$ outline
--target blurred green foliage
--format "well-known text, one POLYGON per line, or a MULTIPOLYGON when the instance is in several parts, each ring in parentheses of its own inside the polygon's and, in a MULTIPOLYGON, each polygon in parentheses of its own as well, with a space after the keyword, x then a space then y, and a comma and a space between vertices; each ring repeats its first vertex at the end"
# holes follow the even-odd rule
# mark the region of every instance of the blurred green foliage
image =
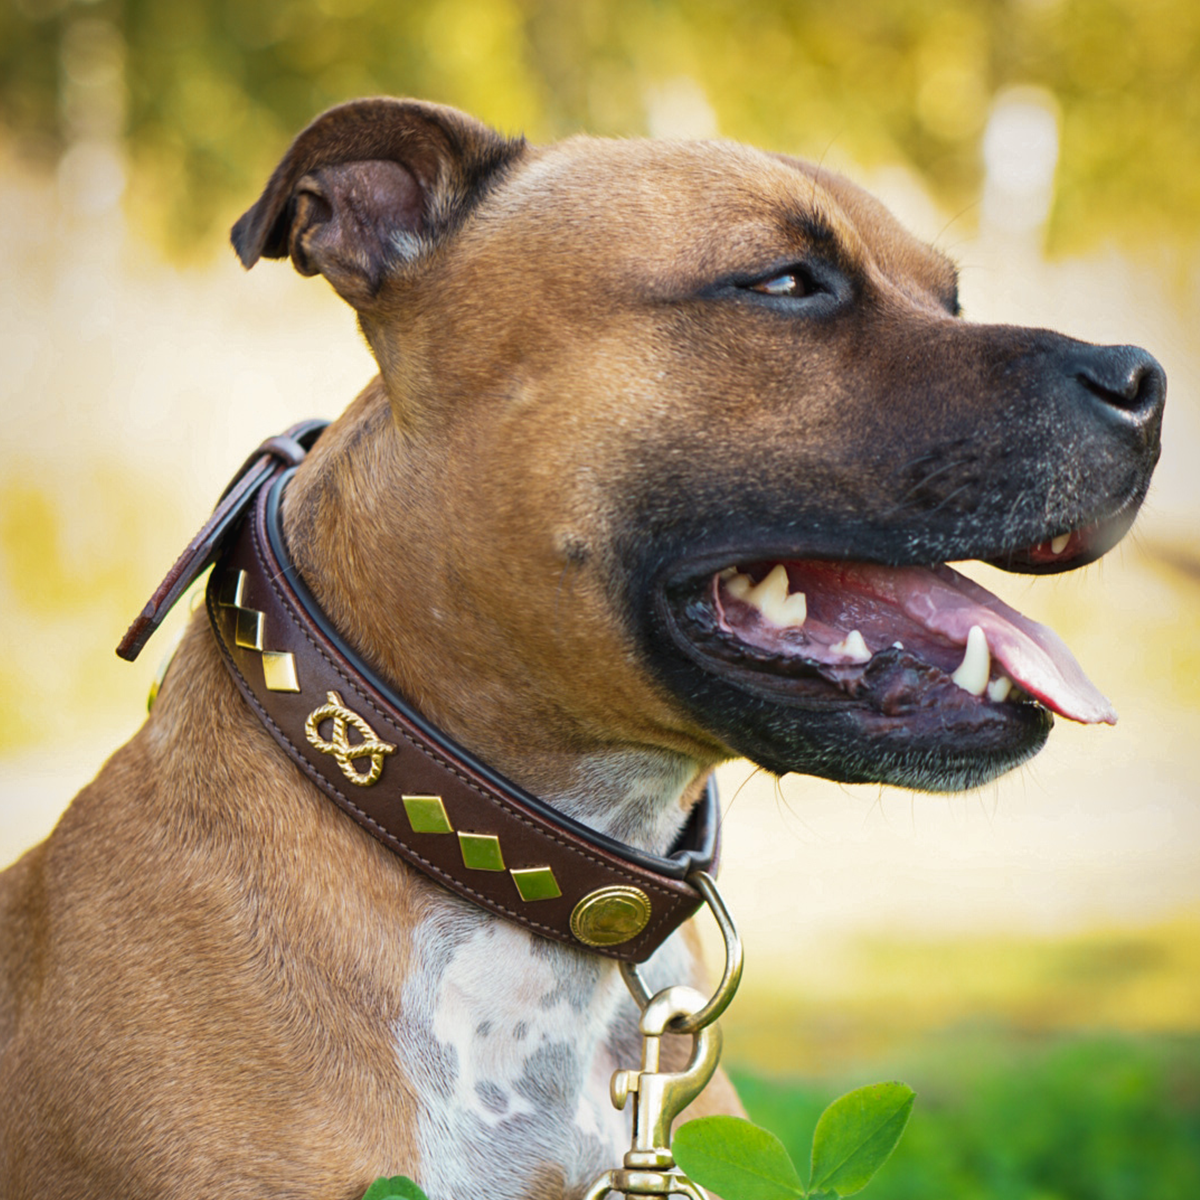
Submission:
POLYGON ((0 8, 0 119, 27 151, 54 159, 74 119, 64 98, 71 34, 116 32, 123 61, 123 125, 134 167, 133 208, 177 249, 195 244, 254 196, 292 134, 324 107, 361 94, 412 94, 457 105, 506 129, 543 140, 579 130, 624 136, 646 132, 648 96, 682 78, 701 88, 723 135, 818 158, 830 149, 865 165, 906 160, 926 178, 942 203, 955 211, 975 202, 981 169, 978 145, 991 100, 1005 85, 1036 84, 1052 91, 1062 110, 1062 156, 1049 236, 1051 250, 1076 250, 1109 237, 1128 243, 1194 239, 1200 204, 1200 6, 1193 0, 782 0, 244 0, 11 0, 0 8))
MULTIPOLYGON (((942 1036, 935 1051, 883 1070, 899 1072, 918 1091, 917 1111, 898 1150, 871 1188, 872 1200, 927 1200, 928 1196, 975 1200, 1168 1200, 1200 1194, 1200 1041, 1194 1037, 1156 1038, 1101 1036, 1032 1040, 993 1030, 942 1036)), ((806 1155, 816 1121, 830 1093, 830 1083, 784 1083, 735 1072, 735 1081, 751 1118, 775 1132, 799 1162, 806 1155)), ((880 1069, 876 1064, 857 1076, 863 1078, 880 1069)))

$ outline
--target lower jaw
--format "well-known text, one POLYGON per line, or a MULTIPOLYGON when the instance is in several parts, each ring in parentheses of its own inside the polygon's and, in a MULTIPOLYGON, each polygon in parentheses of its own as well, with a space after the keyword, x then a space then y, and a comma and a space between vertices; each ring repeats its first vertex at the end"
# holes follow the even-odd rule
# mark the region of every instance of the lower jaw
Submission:
POLYGON ((845 773, 838 781, 885 784, 920 791, 939 793, 961 792, 986 785, 1032 758, 1045 745, 1048 729, 1033 742, 1003 750, 970 754, 959 748, 949 754, 932 750, 887 750, 882 753, 874 747, 860 770, 852 758, 847 760, 845 773))
POLYGON ((972 720, 967 713, 926 712, 917 717, 888 717, 854 706, 838 708, 812 703, 783 704, 748 691, 711 704, 699 716, 718 731, 734 750, 775 774, 802 773, 845 783, 884 784, 923 791, 952 792, 984 785, 1031 758, 1044 746, 1054 722, 1050 712, 1036 703, 1012 706, 1002 713, 972 720))

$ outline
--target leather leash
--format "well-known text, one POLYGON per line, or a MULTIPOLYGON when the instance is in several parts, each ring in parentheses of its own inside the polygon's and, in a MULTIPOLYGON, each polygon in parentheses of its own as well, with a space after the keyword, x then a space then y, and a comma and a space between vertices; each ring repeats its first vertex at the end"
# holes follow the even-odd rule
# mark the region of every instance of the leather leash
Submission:
POLYGON ((210 564, 215 564, 207 589, 207 610, 225 662, 242 695, 290 758, 345 812, 404 860, 475 904, 543 936, 630 963, 644 962, 700 905, 703 897, 687 878, 697 872, 714 873, 718 850, 719 805, 712 780, 674 850, 666 858, 646 853, 587 829, 492 770, 425 720, 367 666, 328 623, 287 555, 279 519, 280 499, 289 477, 326 425, 310 420, 264 442, 235 476, 208 522, 191 542, 119 645, 117 653, 132 661, 177 599, 210 564))

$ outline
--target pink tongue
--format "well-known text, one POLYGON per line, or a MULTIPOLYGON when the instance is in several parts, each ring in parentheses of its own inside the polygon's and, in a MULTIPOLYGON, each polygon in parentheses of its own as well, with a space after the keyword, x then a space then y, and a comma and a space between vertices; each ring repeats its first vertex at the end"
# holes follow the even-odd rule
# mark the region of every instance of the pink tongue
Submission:
POLYGON ((1067 647, 1052 630, 1023 616, 990 592, 947 566, 887 568, 856 562, 846 573, 865 589, 891 601, 926 628, 964 646, 971 626, 979 625, 985 633, 990 653, 1016 683, 1052 710, 1077 722, 1116 724, 1117 716, 1111 704, 1087 677, 1067 647))

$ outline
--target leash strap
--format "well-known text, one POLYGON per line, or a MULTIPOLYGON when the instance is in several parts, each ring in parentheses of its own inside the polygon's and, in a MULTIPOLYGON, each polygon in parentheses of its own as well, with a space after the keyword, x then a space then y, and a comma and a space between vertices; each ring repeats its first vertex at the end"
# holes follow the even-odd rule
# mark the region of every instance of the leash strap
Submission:
POLYGON ((137 652, 166 612, 167 600, 182 594, 205 560, 220 555, 209 581, 206 600, 209 617, 226 665, 247 702, 292 761, 348 815, 406 861, 466 899, 543 936, 630 963, 644 962, 700 905, 703 898, 687 877, 696 871, 713 872, 717 856, 718 802, 712 781, 670 856, 653 856, 605 837, 568 818, 487 767, 427 722, 368 667, 328 623, 287 555, 279 519, 280 498, 295 464, 289 441, 302 449, 321 432, 310 422, 264 444, 231 485, 209 524, 190 545, 122 643, 137 652))

